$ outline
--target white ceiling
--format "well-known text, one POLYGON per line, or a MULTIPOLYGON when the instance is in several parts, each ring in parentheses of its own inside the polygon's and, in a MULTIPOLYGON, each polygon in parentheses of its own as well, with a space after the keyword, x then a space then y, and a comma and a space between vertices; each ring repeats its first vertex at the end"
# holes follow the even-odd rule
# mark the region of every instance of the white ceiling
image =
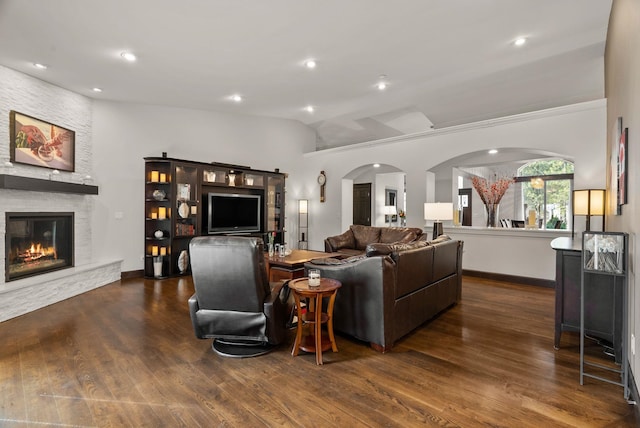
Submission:
POLYGON ((602 98, 604 94, 604 50, 611 0, 195 0, 0 0, 0 64, 81 94, 98 99, 209 110, 292 119, 312 126, 318 133, 318 149, 422 131, 602 98), (381 74, 388 76, 388 89, 382 93, 373 87, 381 74), (128 49, 140 58, 134 63, 125 63, 119 54, 128 49), (319 63, 315 70, 304 69, 302 62, 312 56, 319 63), (529 38, 526 45, 517 49, 512 42, 521 35, 529 38), (241 103, 230 102, 228 96, 237 92, 246 99, 241 103), (47 64, 47 71, 33 68, 35 62, 47 64), (316 111, 310 115, 302 107, 313 105, 316 111), (102 87, 103 93, 93 93, 92 87, 102 87))

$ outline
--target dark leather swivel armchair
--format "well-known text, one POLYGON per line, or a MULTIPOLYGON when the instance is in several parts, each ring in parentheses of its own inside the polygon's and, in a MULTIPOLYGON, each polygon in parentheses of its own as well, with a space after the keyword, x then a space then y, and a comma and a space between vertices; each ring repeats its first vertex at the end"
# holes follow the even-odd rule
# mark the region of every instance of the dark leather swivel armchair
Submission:
POLYGON ((283 282, 268 284, 263 244, 260 238, 246 237, 216 236, 214 237, 195 237, 189 244, 192 274, 195 290, 195 294, 188 300, 190 313, 196 337, 203 339, 214 338, 212 346, 215 352, 225 356, 244 357, 260 355, 270 351, 274 346, 283 342, 286 336, 286 296, 280 296, 283 282))

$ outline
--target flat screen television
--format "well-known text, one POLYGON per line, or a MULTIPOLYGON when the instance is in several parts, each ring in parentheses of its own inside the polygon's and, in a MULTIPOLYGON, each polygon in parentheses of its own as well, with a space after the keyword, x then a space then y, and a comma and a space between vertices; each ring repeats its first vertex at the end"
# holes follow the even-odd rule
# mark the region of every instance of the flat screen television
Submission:
POLYGON ((245 233, 254 232, 260 232, 261 228, 261 195, 240 194, 208 193, 208 215, 207 219, 208 233, 213 234, 241 232, 245 233))

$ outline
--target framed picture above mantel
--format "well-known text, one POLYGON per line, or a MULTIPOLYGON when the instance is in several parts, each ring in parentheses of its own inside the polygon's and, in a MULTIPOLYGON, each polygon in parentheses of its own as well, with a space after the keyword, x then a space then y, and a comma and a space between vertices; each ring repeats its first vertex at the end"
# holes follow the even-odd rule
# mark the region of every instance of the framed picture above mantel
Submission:
POLYGON ((14 111, 10 111, 10 158, 12 162, 70 172, 75 171, 75 131, 14 111))

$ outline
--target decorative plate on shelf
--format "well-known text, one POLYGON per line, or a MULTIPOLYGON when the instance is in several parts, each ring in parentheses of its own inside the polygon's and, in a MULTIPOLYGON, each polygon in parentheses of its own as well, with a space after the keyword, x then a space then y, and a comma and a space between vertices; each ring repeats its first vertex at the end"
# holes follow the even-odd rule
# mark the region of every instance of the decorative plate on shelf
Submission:
POLYGON ((183 202, 179 205, 178 209, 178 213, 182 218, 186 218, 189 216, 190 212, 190 208, 188 204, 184 202, 183 202))

